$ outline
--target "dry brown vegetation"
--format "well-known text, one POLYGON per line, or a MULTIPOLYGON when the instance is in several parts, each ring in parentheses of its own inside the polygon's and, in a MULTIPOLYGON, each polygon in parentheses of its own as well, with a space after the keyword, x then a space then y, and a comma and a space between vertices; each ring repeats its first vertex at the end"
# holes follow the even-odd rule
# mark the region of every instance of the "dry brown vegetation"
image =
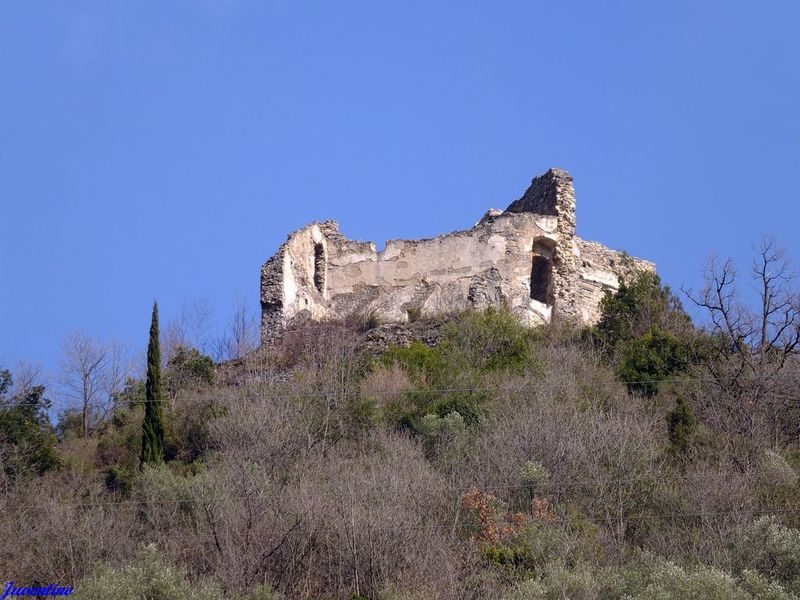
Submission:
POLYGON ((0 496, 0 536, 8 542, 0 550, 0 571, 19 582, 70 582, 86 598, 122 598, 131 585, 143 585, 141 598, 697 598, 795 598, 800 592, 800 506, 798 499, 798 354, 771 351, 750 344, 749 372, 739 372, 743 358, 717 349, 724 333, 690 328, 656 282, 637 289, 632 314, 618 315, 635 333, 606 319, 593 333, 558 325, 539 331, 525 330, 503 311, 465 315, 448 325, 442 343, 435 349, 416 344, 377 357, 363 351, 363 328, 339 323, 308 324, 284 337, 278 345, 250 354, 211 384, 185 378, 167 406, 169 462, 162 467, 137 469, 141 400, 134 383, 119 397, 116 412, 90 436, 63 436, 57 447, 62 466, 39 476, 14 478, 0 496), (653 339, 631 364, 627 345, 653 339), (735 394, 721 383, 722 372, 739 376, 735 394), (660 373, 653 387, 640 387, 650 372, 660 373), (640 376, 633 383, 620 375, 631 371, 640 376), (608 330, 619 336, 609 346, 608 330))

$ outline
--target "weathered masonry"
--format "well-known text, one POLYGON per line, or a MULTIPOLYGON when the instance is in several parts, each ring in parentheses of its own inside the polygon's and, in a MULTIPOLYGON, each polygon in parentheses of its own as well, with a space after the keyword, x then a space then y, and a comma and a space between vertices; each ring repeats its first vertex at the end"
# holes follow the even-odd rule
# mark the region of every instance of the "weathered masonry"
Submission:
POLYGON ((638 270, 654 270, 654 264, 576 237, 575 196, 571 177, 565 170, 553 169, 534 179, 524 195, 503 211, 492 209, 472 228, 422 240, 391 240, 380 253, 373 242, 353 242, 340 233, 336 221, 314 222, 293 233, 261 270, 262 341, 267 342, 296 318, 325 319, 374 314, 383 322, 402 322, 425 316, 502 304, 506 305, 525 323, 533 325, 548 322, 556 315, 589 324, 598 320, 598 305, 606 290, 617 290, 620 280, 638 270))

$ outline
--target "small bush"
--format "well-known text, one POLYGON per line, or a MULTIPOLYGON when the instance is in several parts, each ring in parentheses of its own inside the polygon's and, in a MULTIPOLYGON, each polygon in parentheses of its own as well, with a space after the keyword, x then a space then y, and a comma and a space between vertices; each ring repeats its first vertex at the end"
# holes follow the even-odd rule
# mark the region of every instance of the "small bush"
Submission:
POLYGON ((55 430, 57 435, 60 440, 69 440, 81 437, 82 433, 82 416, 80 411, 75 409, 65 409, 59 413, 55 430))
POLYGON ((684 310, 678 297, 674 295, 668 286, 663 286, 657 274, 649 272, 642 272, 629 281, 623 281, 616 293, 608 292, 600 304, 601 319, 593 330, 593 336, 608 354, 613 354, 621 344, 641 337, 654 328, 678 335, 692 330, 691 320, 684 310))
POLYGON ((98 466, 103 467, 117 465, 132 470, 138 467, 141 440, 142 405, 135 405, 130 409, 119 407, 114 410, 111 419, 99 427, 99 436, 96 459, 98 466))
POLYGON ((131 497, 139 502, 139 515, 144 526, 163 536, 168 536, 170 531, 178 529, 183 525, 194 525, 198 509, 202 506, 194 502, 196 495, 194 491, 193 478, 178 475, 169 467, 163 464, 156 466, 145 466, 132 482, 131 497))
POLYGON ((214 361, 208 356, 203 354, 196 349, 179 346, 168 362, 165 375, 166 385, 170 398, 174 400, 181 392, 213 385, 215 374, 214 361))
POLYGON ((505 600, 560 600, 564 598, 587 600, 793 600, 798 598, 775 581, 770 581, 756 572, 746 571, 739 577, 710 566, 700 566, 689 568, 646 554, 639 560, 633 560, 624 567, 608 568, 593 567, 587 563, 571 564, 567 561, 555 560, 542 567, 538 576, 518 584, 505 600))
POLYGON ((117 492, 127 496, 131 489, 133 477, 130 469, 124 466, 113 465, 106 471, 105 482, 106 488, 112 492, 117 492))
POLYGON ((12 394, 7 394, 12 385, 12 376, 8 370, 0 370, 0 470, 7 479, 13 481, 33 474, 40 475, 59 466, 60 462, 55 449, 56 437, 47 413, 51 405, 50 401, 45 397, 45 387, 39 384, 12 394))
POLYGON ((459 319, 444 328, 441 350, 447 361, 449 368, 474 369, 480 372, 507 371, 519 371, 526 367, 536 367, 534 345, 538 335, 536 330, 521 324, 518 318, 507 309, 491 307, 482 312, 467 312, 459 319))
POLYGON ((485 377, 492 373, 519 372, 526 368, 538 369, 534 350, 535 332, 521 324, 513 314, 504 309, 490 308, 483 312, 465 313, 458 319, 444 327, 442 340, 438 346, 430 347, 416 341, 407 347, 392 348, 381 357, 380 364, 384 366, 399 365, 406 371, 414 384, 403 399, 396 400, 387 412, 388 421, 391 425, 419 430, 421 419, 428 413, 442 418, 457 412, 468 426, 475 426, 484 416, 489 395, 481 389, 485 377))
POLYGON ((618 372, 619 377, 625 382, 631 392, 637 392, 647 397, 652 397, 656 395, 662 382, 668 378, 680 373, 686 372, 690 363, 690 353, 687 345, 672 334, 653 328, 641 338, 627 342, 622 350, 618 372))
POLYGON ((346 325, 358 332, 365 333, 370 331, 378 327, 382 324, 382 320, 377 310, 373 308, 367 308, 360 312, 353 313, 346 318, 346 325))
POLYGON ((168 563, 163 559, 154 545, 147 545, 139 551, 132 561, 118 569, 113 569, 108 566, 101 566, 93 577, 79 586, 75 597, 82 600, 221 600, 226 597, 216 583, 208 581, 189 582, 185 570, 168 563))
POLYGON ((668 433, 672 451, 676 453, 682 453, 686 451, 689 446, 697 425, 697 420, 686 402, 681 396, 676 399, 676 405, 674 409, 668 413, 667 417, 668 433))
POLYGON ((520 471, 520 478, 522 482, 530 491, 531 495, 535 493, 537 488, 546 486, 550 479, 550 473, 542 464, 536 461, 526 461, 520 471))
POLYGON ((463 416, 458 412, 451 412, 443 417, 433 414, 424 415, 420 423, 419 430, 423 440, 427 455, 434 459, 443 457, 447 455, 458 454, 466 443, 467 439, 467 428, 463 416))
POLYGON ((511 593, 507 596, 506 600, 561 600, 565 598, 580 600, 618 600, 631 597, 626 595, 641 588, 641 575, 633 569, 593 568, 589 565, 581 563, 570 567, 563 561, 556 560, 544 566, 539 577, 519 583, 511 593))
POLYGON ((346 422, 342 430, 355 433, 367 431, 379 422, 381 416, 381 412, 378 403, 374 398, 357 395, 346 400, 346 422))
POLYGON ((761 465, 762 469, 761 474, 761 483, 766 486, 777 488, 782 488, 788 491, 795 487, 798 482, 798 476, 796 472, 780 454, 771 450, 765 450, 762 457, 761 465))
POLYGON ((763 516, 758 519, 748 528, 737 535, 735 540, 736 566, 743 570, 754 570, 768 577, 787 585, 794 593, 800 593, 800 530, 788 528, 779 523, 774 516, 763 516))
POLYGON ((749 594, 740 588, 733 576, 713 567, 705 566, 699 566, 693 569, 686 569, 672 562, 659 560, 650 575, 648 585, 639 593, 630 597, 631 600, 695 600, 701 598, 705 600, 752 600, 749 594))

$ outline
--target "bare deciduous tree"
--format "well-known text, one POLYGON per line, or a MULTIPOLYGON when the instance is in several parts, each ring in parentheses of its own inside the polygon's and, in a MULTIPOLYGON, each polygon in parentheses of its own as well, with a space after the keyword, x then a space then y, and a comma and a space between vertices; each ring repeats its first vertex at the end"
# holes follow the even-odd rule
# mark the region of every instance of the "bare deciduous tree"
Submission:
POLYGON ((102 390, 106 398, 109 402, 113 401, 115 395, 123 389, 126 381, 133 371, 127 344, 121 342, 117 340, 111 340, 106 345, 107 357, 105 375, 102 382, 102 390))
POLYGON ((224 332, 214 343, 214 350, 215 358, 219 361, 235 360, 243 357, 257 348, 259 341, 258 325, 256 315, 252 312, 246 299, 242 298, 237 298, 234 303, 234 312, 224 332))
POLYGON ((115 341, 105 343, 94 339, 79 331, 73 331, 62 344, 63 354, 60 372, 60 382, 64 396, 78 405, 81 415, 81 430, 84 437, 88 432, 95 418, 102 418, 113 404, 114 395, 121 389, 131 369, 125 346, 115 341))
MULTIPOLYGON (((794 286, 794 277, 787 254, 773 239, 764 239, 756 251, 751 270, 751 278, 755 285, 758 302, 748 304, 738 286, 738 272, 731 258, 721 261, 716 257, 711 258, 704 272, 705 284, 699 294, 687 289, 683 291, 695 305, 705 310, 709 318, 709 332, 714 340, 711 346, 711 354, 704 364, 722 395, 712 403, 715 411, 724 410, 726 414, 718 416, 741 433, 751 433, 761 427, 769 428, 773 443, 778 444, 781 433, 792 420, 780 416, 792 405, 797 405, 796 399, 781 393, 783 372, 800 350, 800 295, 794 286)), ((792 436, 790 431, 782 432, 792 436)))
POLYGON ((162 337, 162 342, 164 353, 164 359, 167 363, 179 347, 194 348, 204 353, 209 353, 212 349, 211 329, 212 309, 210 304, 205 298, 189 302, 184 300, 179 313, 166 327, 162 337))
POLYGON ((41 365, 37 363, 33 363, 25 361, 19 361, 14 370, 14 386, 16 395, 23 395, 36 386, 46 384, 44 372, 41 365))

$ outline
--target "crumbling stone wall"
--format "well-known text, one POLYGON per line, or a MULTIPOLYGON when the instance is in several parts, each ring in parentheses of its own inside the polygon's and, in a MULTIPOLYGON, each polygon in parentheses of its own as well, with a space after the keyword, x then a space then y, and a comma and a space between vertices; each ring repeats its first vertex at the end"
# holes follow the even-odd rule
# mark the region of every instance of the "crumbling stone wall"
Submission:
POLYGON ((353 242, 342 235, 335 221, 315 222, 293 233, 261 269, 262 341, 268 342, 292 321, 301 318, 320 319, 375 315, 381 322, 402 323, 423 317, 505 304, 527 325, 549 322, 554 315, 591 324, 599 318, 598 305, 606 290, 617 290, 620 280, 638 270, 654 270, 653 264, 607 248, 595 242, 587 242, 576 237, 575 200, 572 177, 564 170, 553 169, 534 179, 525 194, 503 211, 492 209, 472 228, 422 240, 390 240, 380 253, 373 242, 353 242))

